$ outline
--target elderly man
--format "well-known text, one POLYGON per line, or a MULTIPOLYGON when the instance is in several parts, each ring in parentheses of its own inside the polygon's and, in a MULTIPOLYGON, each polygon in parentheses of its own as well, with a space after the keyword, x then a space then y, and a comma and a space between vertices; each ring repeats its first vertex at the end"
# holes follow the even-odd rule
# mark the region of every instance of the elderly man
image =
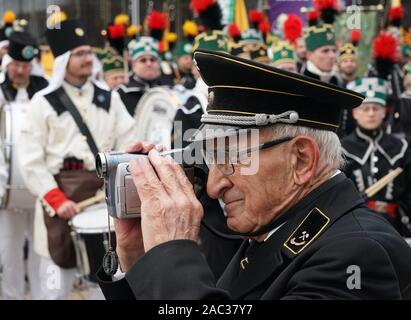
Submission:
POLYGON ((335 132, 341 107, 357 107, 364 99, 359 94, 298 75, 224 54, 207 51, 197 51, 194 57, 203 79, 209 87, 208 113, 201 118, 204 126, 192 140, 199 141, 207 140, 203 152, 210 167, 207 187, 209 196, 224 200, 228 227, 245 237, 243 244, 217 283, 214 279, 196 243, 203 210, 181 168, 167 157, 161 157, 155 149, 150 151, 147 158, 132 162, 132 174, 141 199, 141 220, 122 220, 116 222, 117 251, 121 266, 113 282, 106 276, 100 283, 107 298, 162 299, 356 299, 398 299, 411 297, 411 249, 386 220, 367 209, 351 181, 338 170, 342 160, 340 143, 335 132), (352 282, 352 272, 361 273, 361 278, 352 282), (126 276, 119 281, 122 271, 126 276))

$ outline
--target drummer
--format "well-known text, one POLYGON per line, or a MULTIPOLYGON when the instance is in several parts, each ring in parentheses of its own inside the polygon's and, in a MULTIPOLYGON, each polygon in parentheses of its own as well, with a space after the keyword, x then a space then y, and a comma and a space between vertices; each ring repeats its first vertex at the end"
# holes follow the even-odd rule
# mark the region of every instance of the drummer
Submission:
POLYGON ((161 75, 158 47, 159 45, 155 39, 151 37, 141 37, 130 41, 128 47, 132 62, 132 74, 128 84, 119 86, 118 92, 130 115, 134 117, 138 103, 143 94, 150 88, 161 86, 173 86, 173 84, 166 78, 161 75))
MULTIPOLYGON (((24 291, 25 287, 24 278, 24 272, 23 249, 27 237, 29 249, 29 273, 31 296, 34 299, 38 298, 39 287, 39 276, 38 272, 39 262, 39 258, 33 250, 32 240, 33 234, 34 209, 30 210, 19 208, 0 211, 0 254, 3 265, 2 295, 6 299, 24 299, 24 291)), ((22 108, 18 111, 26 112, 29 102, 35 93, 47 86, 47 80, 42 77, 31 75, 33 69, 32 65, 32 61, 38 53, 36 40, 27 32, 19 32, 15 31, 9 37, 9 50, 2 60, 3 71, 0 75, 0 95, 1 105, 13 103, 12 108, 22 108)), ((21 119, 13 118, 13 122, 21 121, 21 119)), ((13 141, 18 141, 19 137, 13 137, 13 141)), ((11 166, 18 166, 18 163, 12 163, 11 166)))
POLYGON ((47 232, 46 221, 50 231, 50 220, 63 222, 72 218, 80 212, 78 202, 95 195, 102 181, 96 179, 94 153, 108 149, 124 150, 135 141, 134 130, 135 122, 128 114, 117 93, 104 90, 91 80, 93 63, 93 53, 86 31, 79 20, 66 20, 60 23, 60 28, 47 29, 46 37, 55 58, 53 78, 49 86, 37 94, 31 102, 24 131, 17 152, 22 155, 23 177, 29 190, 38 197, 35 214, 35 247, 41 255, 40 273, 42 283, 41 300, 67 299, 75 277, 75 254, 63 245, 59 246, 59 237, 52 238, 53 232, 47 232), (89 130, 91 139, 82 134, 78 122, 84 130, 89 130), (71 255, 64 256, 61 251, 66 248, 71 255), (67 179, 72 179, 72 186, 67 188, 67 179), (59 277, 58 282, 50 280, 50 276, 59 277), (74 121, 76 112, 78 121, 74 121))

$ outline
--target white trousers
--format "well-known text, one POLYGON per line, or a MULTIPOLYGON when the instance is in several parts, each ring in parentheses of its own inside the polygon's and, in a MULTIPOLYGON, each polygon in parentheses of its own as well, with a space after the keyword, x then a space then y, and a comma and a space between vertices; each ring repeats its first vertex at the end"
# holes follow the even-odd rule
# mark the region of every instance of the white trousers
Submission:
POLYGON ((50 258, 41 256, 40 261, 40 269, 41 291, 38 299, 45 300, 69 300, 69 295, 72 289, 76 274, 76 268, 65 269, 61 268, 54 263, 50 258))
POLYGON ((40 290, 40 280, 39 273, 40 257, 33 251, 33 231, 34 211, 29 211, 23 212, 2 210, 0 213, 0 258, 3 268, 3 272, 1 284, 3 290, 1 290, 3 299, 12 300, 23 300, 25 292, 25 278, 24 255, 23 250, 26 238, 28 241, 28 274, 30 285, 30 291, 32 299, 38 299, 40 290))

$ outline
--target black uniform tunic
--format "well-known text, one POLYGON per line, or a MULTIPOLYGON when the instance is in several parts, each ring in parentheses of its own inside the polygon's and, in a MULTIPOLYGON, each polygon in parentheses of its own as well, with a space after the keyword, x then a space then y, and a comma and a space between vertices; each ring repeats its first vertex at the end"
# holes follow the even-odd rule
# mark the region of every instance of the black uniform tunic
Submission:
POLYGON ((265 242, 253 244, 248 251, 249 241, 245 241, 217 283, 214 278, 197 244, 188 240, 177 240, 164 243, 153 248, 137 261, 122 280, 114 282, 100 273, 100 285, 107 299, 308 299, 394 299, 411 298, 411 249, 390 224, 382 217, 369 210, 353 184, 344 174, 338 174, 314 190, 286 213, 290 218, 265 242), (352 280, 353 270, 357 270, 357 282, 352 280))

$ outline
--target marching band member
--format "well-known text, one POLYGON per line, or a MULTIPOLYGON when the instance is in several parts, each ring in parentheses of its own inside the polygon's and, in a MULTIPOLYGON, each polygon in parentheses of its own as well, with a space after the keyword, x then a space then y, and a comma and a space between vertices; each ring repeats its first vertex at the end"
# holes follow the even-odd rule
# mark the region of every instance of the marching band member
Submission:
POLYGON ((128 46, 132 61, 132 75, 128 84, 119 86, 118 92, 130 115, 134 116, 138 102, 145 92, 150 88, 158 86, 173 86, 173 83, 166 78, 162 76, 160 68, 158 48, 158 42, 154 39, 150 37, 141 37, 130 41, 129 46, 128 46))
MULTIPOLYGON (((28 257, 30 289, 32 299, 39 299, 39 275, 38 271, 39 263, 39 258, 33 249, 33 231, 34 211, 20 208, 14 208, 0 211, 0 251, 3 267, 2 293, 5 299, 16 299, 20 300, 24 299, 25 287, 24 277, 25 273, 24 268, 23 250, 26 238, 28 241, 29 253, 28 257)), ((47 86, 47 80, 41 77, 32 75, 33 68, 32 61, 38 53, 36 40, 27 32, 21 32, 13 31, 9 37, 9 49, 7 54, 3 58, 2 62, 3 72, 1 73, 0 96, 2 103, 12 103, 11 108, 21 108, 22 113, 28 112, 29 107, 29 103, 35 93, 47 86)), ((12 120, 16 126, 18 121, 22 119, 14 118, 12 120)), ((15 135, 12 141, 18 141, 20 137, 15 135)), ((19 163, 10 163, 11 166, 19 166, 19 163)))
POLYGON ((409 236, 411 231, 404 228, 402 221, 402 212, 410 218, 411 194, 409 188, 411 181, 411 157, 408 144, 405 140, 401 140, 390 134, 385 133, 383 129, 383 121, 386 114, 387 85, 385 80, 377 78, 365 78, 349 83, 347 87, 365 96, 364 102, 358 107, 353 110, 353 115, 357 122, 357 127, 353 133, 342 139, 342 144, 348 163, 345 169, 347 176, 354 181, 359 191, 362 192, 399 166, 404 170, 401 174, 368 200, 368 206, 387 218, 402 235, 409 236))
POLYGON ((64 20, 59 28, 46 30, 46 36, 55 58, 53 78, 49 86, 37 94, 31 102, 18 150, 22 160, 23 177, 30 191, 38 197, 35 215, 35 249, 41 256, 40 273, 42 285, 40 295, 40 299, 67 299, 74 279, 76 262, 74 250, 70 235, 65 233, 66 222, 81 211, 77 203, 94 195, 102 183, 95 178, 95 153, 99 150, 114 149, 123 150, 134 141, 134 121, 128 114, 126 109, 117 93, 104 90, 90 80, 92 73, 93 52, 82 24, 77 20, 64 20), (73 184, 70 188, 66 182, 71 179, 73 184), (54 275, 55 282, 49 280, 54 275), (55 232, 62 229, 64 232, 55 232))
POLYGON ((13 11, 7 10, 3 15, 3 24, 1 29, 0 27, 0 62, 5 54, 7 53, 9 44, 9 40, 8 38, 13 30, 13 22, 15 21, 16 17, 15 13, 13 11))
POLYGON ((307 29, 304 36, 306 41, 307 55, 307 63, 301 69, 300 73, 306 76, 329 83, 336 85, 341 86, 342 82, 338 74, 334 71, 334 67, 336 60, 336 39, 332 25, 324 24, 325 25, 312 26, 307 29))
POLYGON ((119 86, 126 83, 125 63, 123 57, 117 55, 114 56, 105 58, 101 61, 102 65, 103 73, 103 78, 109 89, 112 90, 116 89, 119 86))

